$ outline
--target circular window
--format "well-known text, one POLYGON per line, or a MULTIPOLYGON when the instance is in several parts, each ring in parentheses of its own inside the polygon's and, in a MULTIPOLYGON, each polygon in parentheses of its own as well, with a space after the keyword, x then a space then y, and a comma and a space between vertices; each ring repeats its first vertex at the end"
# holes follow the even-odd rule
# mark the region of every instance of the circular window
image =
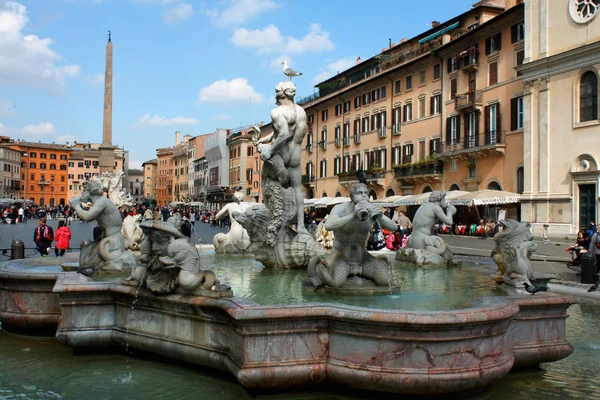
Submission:
POLYGON ((573 20, 577 23, 582 24, 587 23, 595 17, 599 7, 600 7, 600 0, 571 0, 569 3, 569 12, 573 20))

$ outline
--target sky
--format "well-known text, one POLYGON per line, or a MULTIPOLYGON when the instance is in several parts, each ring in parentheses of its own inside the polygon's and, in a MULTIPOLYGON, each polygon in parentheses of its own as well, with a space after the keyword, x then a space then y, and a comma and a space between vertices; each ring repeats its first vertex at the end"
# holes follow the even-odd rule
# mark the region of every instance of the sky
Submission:
POLYGON ((130 168, 140 168, 142 162, 155 158, 157 148, 174 146, 176 130, 194 136, 213 132, 218 128, 235 128, 268 121, 270 110, 275 107, 273 93, 277 82, 287 79, 280 68, 283 60, 303 75, 294 79, 298 99, 314 93, 314 85, 354 65, 358 56, 365 60, 403 38, 411 38, 431 28, 432 20, 443 22, 470 9, 476 0, 429 0, 424 3, 404 0, 381 0, 366 2, 355 0, 228 0, 205 1, 154 0, 0 0, 0 134, 16 139, 61 143, 86 142, 99 143, 102 139, 105 61, 107 30, 111 30, 114 56, 113 89, 113 143, 130 151, 130 168))

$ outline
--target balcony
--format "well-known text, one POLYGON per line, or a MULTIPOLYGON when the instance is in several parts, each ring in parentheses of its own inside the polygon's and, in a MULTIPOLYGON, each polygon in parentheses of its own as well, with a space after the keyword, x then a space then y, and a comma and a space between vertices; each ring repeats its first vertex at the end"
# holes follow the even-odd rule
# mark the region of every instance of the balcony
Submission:
POLYGON ((361 135, 360 133, 356 133, 355 135, 354 133, 354 140, 355 144, 360 144, 361 142, 361 135))
POLYGON ((459 69, 465 72, 468 72, 477 69, 479 65, 478 60, 478 48, 472 47, 458 54, 457 56, 459 64, 459 69))
POLYGON ((381 138, 385 138, 387 135, 387 131, 386 127, 382 127, 378 128, 378 137, 381 138))
POLYGON ((482 106, 482 93, 480 90, 469 92, 455 96, 455 111, 460 112, 468 112, 475 111, 478 106, 482 106))
POLYGON ((460 138, 460 141, 448 141, 440 144, 436 156, 441 159, 448 158, 452 158, 463 155, 467 156, 471 156, 475 153, 481 153, 482 156, 487 155, 504 155, 506 147, 505 140, 505 131, 490 131, 476 135, 469 135, 460 138))
POLYGON ((311 175, 302 175, 302 185, 311 186, 313 186, 314 185, 315 177, 311 175))
POLYGON ((392 131, 393 135, 400 135, 401 133, 401 126, 403 126, 399 123, 392 125, 392 131))
POLYGON ((341 147, 341 139, 340 137, 336 137, 335 140, 335 146, 337 147, 341 147))
POLYGON ((306 149, 309 154, 313 152, 313 148, 312 144, 308 144, 306 147, 306 149))
POLYGON ((443 173, 443 163, 435 161, 421 164, 416 163, 414 164, 400 166, 395 169, 395 180, 402 181, 405 183, 415 183, 421 181, 428 181, 441 180, 443 173))
POLYGON ((344 147, 346 147, 350 146, 350 138, 351 137, 347 136, 345 137, 344 138, 344 147))
MULTIPOLYGON (((378 168, 371 171, 365 171, 367 184, 377 185, 384 186, 385 180, 385 170, 382 168, 378 168)), ((352 185, 354 183, 358 182, 357 171, 353 170, 354 171, 342 172, 338 174, 339 183, 348 186, 352 185)))

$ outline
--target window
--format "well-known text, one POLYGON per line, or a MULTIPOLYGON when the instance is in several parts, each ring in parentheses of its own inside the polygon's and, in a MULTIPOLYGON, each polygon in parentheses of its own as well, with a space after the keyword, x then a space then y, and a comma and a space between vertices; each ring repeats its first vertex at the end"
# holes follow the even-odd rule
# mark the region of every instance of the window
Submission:
POLYGON ((401 156, 400 158, 401 152, 401 146, 394 146, 392 149, 392 165, 399 165, 401 162, 401 156))
POLYGON ((465 125, 466 129, 465 134, 465 148, 473 148, 478 146, 478 118, 475 112, 472 112, 465 115, 465 125))
POLYGON ((392 130, 393 134, 400 134, 401 132, 401 127, 402 117, 401 119, 402 113, 402 107, 398 107, 393 109, 392 116, 392 126, 393 126, 392 130))
POLYGON ((401 80, 396 80, 394 83, 394 94, 396 95, 400 93, 401 91, 401 80))
POLYGON ((412 89, 412 75, 410 75, 406 77, 406 91, 408 91, 412 89))
POLYGON ((361 168, 360 161, 360 153, 355 153, 352 158, 352 170, 356 171, 361 168))
POLYGON ((37 156, 36 152, 30 152, 29 155, 29 157, 34 158, 38 157, 37 156))
POLYGON ((436 139, 431 139, 429 143, 429 155, 433 155, 439 151, 440 149, 440 144, 441 140, 438 138, 434 138, 436 139))
POLYGON ((341 171, 341 157, 338 156, 334 158, 334 175, 338 175, 341 171))
POLYGON ((412 121, 412 103, 410 103, 405 105, 404 106, 404 118, 403 122, 407 122, 412 121))
POLYGON ((419 118, 424 118, 426 114, 426 99, 427 98, 423 97, 419 99, 419 118))
POLYGON ((350 135, 350 123, 348 122, 346 122, 343 127, 343 135, 345 143, 348 143, 349 145, 350 135))
POLYGON ((380 98, 383 99, 387 97, 387 86, 382 86, 380 89, 380 98))
POLYGON ((70 167, 74 167, 74 162, 69 162, 68 165, 70 167))
POLYGON ((46 163, 40 163, 40 168, 42 169, 46 169, 47 166, 46 163))
POLYGON ((486 48, 485 51, 487 52, 484 54, 488 55, 495 52, 499 51, 501 48, 501 33, 498 33, 493 36, 487 39, 485 44, 486 48))
POLYGON ((354 119, 354 131, 355 140, 356 142, 356 138, 361 134, 360 126, 361 128, 361 123, 360 119, 356 119, 355 121, 354 119))
POLYGON ((372 90, 372 95, 371 97, 373 102, 375 102, 379 100, 380 98, 380 90, 379 88, 372 90))
POLYGON ((68 174, 68 179, 72 179, 70 180, 74 179, 74 174, 68 174))
POLYGON ((522 194, 524 191, 524 167, 519 167, 517 171, 517 193, 522 194))
POLYGON ((512 26, 511 29, 511 42, 513 43, 524 40, 525 32, 524 22, 519 22, 521 23, 512 26))
POLYGON ((82 174, 78 174, 77 178, 80 180, 84 178, 84 175, 82 174))
POLYGON ((335 116, 340 116, 342 113, 342 104, 337 104, 335 107, 335 116))
POLYGON ((61 164, 59 167, 60 170, 67 170, 67 166, 65 164, 61 164))
POLYGON ((522 96, 515 98, 511 99, 511 130, 518 130, 523 129, 524 125, 524 114, 523 97, 522 96))
POLYGON ((29 168, 35 169, 36 167, 36 163, 34 162, 32 162, 29 164, 29 168))
POLYGON ((450 99, 455 99, 457 95, 458 91, 458 80, 459 79, 455 78, 453 79, 452 79, 450 83, 451 83, 450 94, 450 99))
POLYGON ((335 134, 335 142, 338 147, 341 145, 341 128, 339 125, 335 127, 334 136, 335 134))
POLYGON ((489 64, 488 69, 489 67, 489 81, 488 85, 491 86, 497 84, 498 80, 498 76, 497 62, 494 62, 489 64))
POLYGON ((436 80, 441 78, 441 65, 439 64, 435 64, 433 68, 433 80, 436 80))
POLYGON ((447 61, 447 72, 450 73, 451 73, 457 70, 458 68, 458 59, 455 55, 454 57, 450 57, 447 61))
POLYGON ((446 143, 452 145, 457 144, 460 140, 460 120, 458 116, 448 117, 446 124, 446 143))
POLYGON ((344 113, 349 113, 351 110, 351 105, 350 101, 345 101, 343 106, 344 108, 344 113))
POLYGON ((324 128, 321 133, 321 145, 324 150, 326 148, 327 138, 327 130, 328 129, 324 128))
POLYGON ((363 133, 367 133, 370 129, 369 128, 369 119, 368 117, 364 117, 362 120, 362 124, 363 128, 362 131, 363 133))
POLYGON ((310 128, 314 122, 314 114, 310 114, 308 117, 308 122, 310 128))
POLYGON ((496 144, 498 141, 500 132, 499 131, 501 122, 499 108, 500 110, 499 104, 497 103, 485 107, 484 116, 485 114, 485 138, 486 144, 496 144))
POLYGON ((419 73, 419 85, 424 85, 426 82, 426 70, 420 70, 419 73))
POLYGON ((40 153, 40 158, 45 159, 47 158, 47 154, 45 153, 40 153))
POLYGON ((432 96, 430 99, 430 115, 435 115, 440 113, 441 94, 437 94, 439 95, 432 96))
POLYGON ((579 90, 579 94, 580 122, 598 120, 598 79, 595 73, 590 70, 582 75, 579 90))
POLYGON ((403 163, 410 163, 412 162, 413 148, 413 144, 405 144, 404 146, 403 159, 403 163))
POLYGON ((370 92, 363 94, 363 103, 364 105, 368 105, 370 102, 370 92))
POLYGON ((360 96, 356 96, 354 99, 354 105, 355 109, 357 109, 361 107, 361 98, 360 96))
POLYGON ((57 159, 56 154, 50 154, 50 159, 52 159, 56 160, 57 159))
POLYGON ((65 176, 64 175, 59 178, 61 178, 60 181, 63 182, 65 181, 65 176))
POLYGON ((82 162, 78 162, 78 166, 79 168, 83 168, 84 167, 84 163, 82 162))
POLYGON ((65 155, 60 155, 60 160, 67 160, 67 156, 65 155))
MULTIPOLYGON (((519 50, 521 51, 516 52, 516 65, 518 66, 523 64, 524 58, 524 50, 519 50)), ((522 71, 517 71, 517 76, 521 76, 523 74, 522 71)))
POLYGON ((327 168, 327 161, 325 160, 321 160, 320 163, 320 178, 325 178, 327 175, 326 166, 327 168))
POLYGON ((328 117, 328 110, 323 110, 322 113, 322 120, 323 122, 327 121, 328 117))
POLYGON ((99 166, 99 161, 92 161, 92 164, 93 168, 98 168, 99 166))

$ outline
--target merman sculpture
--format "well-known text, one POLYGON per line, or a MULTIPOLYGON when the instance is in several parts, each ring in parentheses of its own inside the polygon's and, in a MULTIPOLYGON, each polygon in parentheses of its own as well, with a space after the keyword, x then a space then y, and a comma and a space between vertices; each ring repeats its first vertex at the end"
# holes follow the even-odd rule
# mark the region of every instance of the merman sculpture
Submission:
POLYGON ((383 229, 396 230, 396 224, 382 213, 380 206, 368 202, 368 193, 367 186, 362 183, 354 183, 350 189, 351 202, 339 204, 334 207, 325 223, 325 228, 334 233, 334 241, 331 253, 327 256, 317 256, 312 259, 308 268, 308 278, 304 281, 303 286, 317 288, 323 286, 334 288, 380 285, 389 288, 391 279, 389 266, 387 262, 372 255, 366 250, 366 243, 373 223, 379 223, 383 229))
POLYGON ((236 219, 236 215, 243 211, 240 203, 244 198, 244 194, 240 191, 238 191, 233 194, 234 201, 225 205, 217 214, 216 217, 219 220, 228 216, 230 221, 230 229, 228 233, 217 233, 213 238, 213 244, 215 248, 215 252, 219 254, 243 254, 248 252, 251 244, 247 231, 240 225, 236 219))
POLYGON ((258 127, 254 127, 254 143, 264 163, 261 177, 265 205, 259 205, 248 208, 243 214, 233 213, 238 222, 247 230, 252 244, 250 250, 265 266, 288 268, 306 268, 310 259, 315 256, 324 254, 324 250, 307 231, 304 225, 304 201, 301 189, 302 174, 300 167, 300 153, 307 128, 307 118, 304 109, 293 102, 297 87, 291 82, 280 82, 276 88, 276 99, 278 107, 271 111, 273 133, 260 139, 261 132, 258 127), (295 231, 291 225, 296 225, 295 231))
POLYGON ((87 275, 91 275, 98 269, 108 270, 113 269, 120 270, 135 265, 135 256, 129 251, 124 251, 124 240, 121 229, 121 216, 116 206, 108 198, 103 196, 103 190, 99 181, 95 180, 88 180, 83 183, 83 193, 79 196, 69 199, 69 204, 82 220, 87 222, 96 221, 101 232, 94 241, 87 240, 83 242, 80 255, 80 267, 87 270, 87 275))
POLYGON ((534 287, 530 280, 534 279, 532 265, 530 259, 532 253, 536 250, 537 246, 533 240, 530 222, 521 222, 510 220, 500 220, 499 223, 505 228, 494 235, 494 240, 496 244, 495 250, 492 253, 492 257, 498 266, 500 272, 495 281, 506 283, 517 288, 522 288, 524 283, 534 287))
POLYGON ((200 256, 194 244, 179 231, 180 221, 178 217, 171 217, 168 221, 152 220, 144 221, 140 225, 144 232, 145 236, 140 246, 141 256, 138 265, 133 269, 130 277, 122 282, 129 285, 143 286, 158 294, 167 294, 177 292, 183 294, 208 295, 212 292, 231 296, 230 287, 219 282, 212 271, 202 270, 200 256))
POLYGON ((408 240, 406 247, 397 252, 396 260, 419 265, 446 266, 452 262, 453 253, 442 238, 436 235, 433 235, 435 224, 442 223, 452 226, 453 220, 453 216, 456 212, 456 208, 447 202, 445 191, 433 191, 429 198, 429 202, 420 206, 413 219, 412 226, 412 232, 408 240))

